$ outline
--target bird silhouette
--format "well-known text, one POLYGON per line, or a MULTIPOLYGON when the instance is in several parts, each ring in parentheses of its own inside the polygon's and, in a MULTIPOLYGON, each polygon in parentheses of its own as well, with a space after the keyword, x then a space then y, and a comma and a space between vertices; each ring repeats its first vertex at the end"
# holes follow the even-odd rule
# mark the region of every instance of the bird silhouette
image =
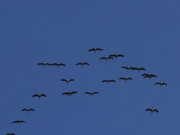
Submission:
POLYGON ((138 72, 144 70, 145 72, 146 69, 142 67, 132 67, 132 70, 137 70, 138 72))
POLYGON ((45 66, 49 65, 50 67, 51 64, 44 62, 40 62, 42 63, 37 63, 37 65, 45 66))
POLYGON ((23 107, 22 112, 25 111, 29 113, 31 111, 36 111, 32 108, 24 108, 23 107))
POLYGON ((15 135, 15 133, 8 133, 5 135, 15 135))
POLYGON ((99 51, 103 51, 103 49, 99 48, 95 48, 97 47, 93 48, 92 48, 88 50, 88 52, 92 52, 93 51, 94 52, 99 51))
POLYGON ((108 84, 112 82, 117 82, 115 80, 111 79, 105 79, 107 80, 102 80, 102 82, 107 82, 108 84))
POLYGON ((89 63, 85 62, 79 62, 75 64, 77 65, 81 65, 83 67, 85 65, 91 65, 89 63))
POLYGON ((63 63, 54 63, 50 65, 55 66, 59 67, 62 66, 67 66, 63 63))
POLYGON ((67 83, 68 84, 70 82, 74 81, 74 79, 61 79, 61 81, 63 81, 67 83))
POLYGON ((16 123, 20 124, 21 123, 25 123, 25 121, 21 120, 17 120, 12 122, 13 124, 16 123))
POLYGON ((122 77, 118 79, 122 80, 126 80, 124 81, 131 80, 133 79, 131 77, 122 77))
POLYGON ((35 94, 31 97, 38 97, 40 99, 42 97, 48 97, 44 94, 35 94))
POLYGON ((163 85, 167 85, 167 83, 163 82, 156 82, 155 85, 158 85, 162 86, 163 85))
POLYGON ((105 57, 101 57, 100 60, 105 60, 106 61, 114 58, 111 56, 107 56, 105 57))
POLYGON ((67 95, 71 96, 73 94, 77 94, 77 91, 70 91, 66 92, 63 92, 62 95, 67 95))
POLYGON ((158 77, 155 75, 150 73, 146 74, 148 73, 145 73, 141 75, 145 78, 147 78, 151 79, 153 77, 158 77))
POLYGON ((84 93, 92 96, 99 93, 100 92, 84 92, 84 93))
POLYGON ((148 108, 144 111, 150 111, 152 113, 153 112, 157 112, 158 113, 160 112, 156 109, 153 109, 153 106, 152 108, 148 108))
POLYGON ((125 56, 121 54, 116 54, 118 53, 109 55, 111 57, 116 57, 114 58, 123 57, 125 56))
POLYGON ((129 70, 133 70, 134 67, 124 66, 123 66, 120 68, 126 69, 128 71, 129 70))

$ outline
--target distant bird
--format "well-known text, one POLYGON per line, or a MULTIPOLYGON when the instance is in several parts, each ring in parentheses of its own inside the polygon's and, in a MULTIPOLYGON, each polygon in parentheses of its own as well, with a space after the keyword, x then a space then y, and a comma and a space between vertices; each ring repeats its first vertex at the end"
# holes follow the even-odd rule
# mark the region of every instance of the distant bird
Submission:
POLYGON ((106 80, 102 80, 102 82, 107 82, 109 84, 111 82, 117 82, 115 80, 111 79, 108 80, 107 78, 106 80))
POLYGON ((114 59, 113 58, 112 56, 107 56, 105 57, 101 57, 100 60, 106 60, 106 61, 110 59, 114 59))
POLYGON ((15 135, 15 133, 8 133, 5 135, 15 135))
POLYGON ((63 63, 54 63, 50 65, 54 66, 58 66, 56 67, 63 66, 67 66, 63 63))
POLYGON ((75 91, 70 91, 68 92, 63 92, 62 95, 67 95, 71 96, 73 94, 77 94, 77 92, 75 91))
POLYGON ((163 85, 167 85, 167 83, 163 82, 156 82, 155 85, 158 85, 162 86, 163 85))
POLYGON ((21 120, 17 120, 12 122, 13 124, 16 123, 20 124, 21 123, 25 123, 25 121, 21 120))
POLYGON ((157 112, 158 113, 160 112, 156 109, 150 108, 148 108, 144 111, 150 111, 152 113, 153 112, 157 112))
POLYGON ((38 97, 40 99, 42 97, 46 97, 46 95, 44 94, 35 94, 31 97, 38 97))
POLYGON ((83 93, 88 94, 92 96, 92 95, 100 93, 98 92, 85 92, 83 93))
POLYGON ((153 77, 158 77, 156 75, 149 73, 147 73, 149 74, 145 73, 141 75, 145 78, 150 78, 151 79, 153 77))
POLYGON ((32 108, 23 108, 22 111, 25 111, 29 113, 31 111, 36 111, 32 108))
POLYGON ((103 49, 99 48, 95 48, 97 47, 87 50, 90 52, 91 51, 95 52, 98 51, 103 51, 103 49))
POLYGON ((146 69, 142 67, 132 67, 132 70, 137 70, 138 72, 142 70, 144 70, 145 72, 146 69))
POLYGON ((120 68, 126 69, 128 71, 129 70, 133 70, 134 67, 124 66, 123 66, 120 68))
POLYGON ((49 65, 50 67, 51 64, 44 62, 40 62, 42 63, 37 63, 37 65, 45 66, 49 65))
POLYGON ((116 57, 114 58, 123 57, 125 56, 121 54, 116 54, 118 53, 109 55, 111 57, 116 57))
POLYGON ((131 80, 133 79, 131 77, 122 77, 118 79, 122 80, 126 80, 124 81, 131 80))
POLYGON ((72 81, 74 81, 74 79, 61 79, 61 81, 63 81, 67 83, 67 84, 72 81))
POLYGON ((85 62, 79 62, 75 64, 77 65, 81 65, 83 67, 85 65, 91 65, 89 63, 85 62))

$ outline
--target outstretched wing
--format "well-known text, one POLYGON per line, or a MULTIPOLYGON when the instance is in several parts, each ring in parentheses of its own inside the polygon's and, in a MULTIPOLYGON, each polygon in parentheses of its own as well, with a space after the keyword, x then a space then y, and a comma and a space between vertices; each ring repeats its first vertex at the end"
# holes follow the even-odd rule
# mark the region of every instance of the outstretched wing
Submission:
POLYGON ((109 82, 117 82, 114 80, 109 80, 109 82))
POLYGON ((78 62, 78 63, 75 64, 77 65, 83 65, 82 62, 78 62))
POLYGON ((46 97, 46 95, 44 94, 40 94, 40 97, 46 97))
POLYGON ((36 111, 32 108, 30 108, 29 111, 36 111))
POLYGON ((96 50, 101 51, 102 51, 104 50, 100 48, 96 48, 96 50))
POLYGON ((69 81, 74 81, 74 79, 69 79, 69 81))
POLYGON ((28 109, 24 108, 23 107, 22 111, 28 111, 28 109))
POLYGON ((156 109, 153 110, 158 113, 160 112, 156 109))
POLYGON ((16 121, 11 122, 13 123, 18 123, 17 119, 16 121))
POLYGON ((37 94, 35 94, 31 97, 39 97, 39 95, 37 94))
POLYGON ((65 79, 61 79, 61 81, 67 82, 67 80, 65 79))
POLYGON ((73 94, 77 94, 77 91, 72 91, 69 93, 73 94))
POLYGON ((152 109, 148 108, 144 111, 152 111, 152 109))

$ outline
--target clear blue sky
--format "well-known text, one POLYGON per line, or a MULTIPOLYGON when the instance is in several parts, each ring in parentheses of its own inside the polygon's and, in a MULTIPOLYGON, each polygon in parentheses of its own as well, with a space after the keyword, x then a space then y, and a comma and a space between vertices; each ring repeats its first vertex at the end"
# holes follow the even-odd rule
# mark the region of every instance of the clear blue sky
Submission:
POLYGON ((118 135, 122 134, 127 135, 179 135, 180 131, 179 127, 180 123, 180 96, 179 83, 180 65, 179 61, 180 55, 180 2, 177 0, 153 0, 149 1, 139 0, 0 0, 0 60, 1 64, 0 71, 0 103, 1 109, 0 114, 0 134, 5 134, 12 131, 18 135, 85 135, 118 135), (106 62, 99 60, 99 58, 116 52, 124 54, 126 57, 106 62), (39 62, 62 62, 66 64, 66 67, 42 67, 35 65, 39 62), (147 69, 146 72, 127 71, 121 68, 121 66, 141 66, 147 69), (141 73, 153 73, 159 77, 150 80, 142 78, 141 73), (68 90, 73 90, 78 91, 78 95, 68 96, 62 96, 61 93, 68 90), (35 93, 46 93, 48 97, 40 100, 31 97, 35 93), (86 50, 93 47, 100 47, 104 49, 104 52, 91 53, 86 50), (160 114, 145 112, 146 107, 154 107, 160 110, 160 114), (74 65, 79 61, 87 61, 91 65, 83 68, 74 65), (118 82, 111 84, 104 84, 100 81, 107 78, 114 79, 118 82), (68 85, 59 80, 63 78, 73 78, 76 80, 68 85), (28 114, 20 110, 26 107, 33 107, 36 111, 28 114), (153 84, 158 81, 164 81, 169 84, 164 87, 158 87, 153 84), (92 97, 84 94, 85 91, 99 91, 100 93, 92 97), (118 77, 129 76, 134 80, 126 82, 118 80, 118 77), (10 123, 18 119, 23 119, 27 123, 18 125, 10 123))

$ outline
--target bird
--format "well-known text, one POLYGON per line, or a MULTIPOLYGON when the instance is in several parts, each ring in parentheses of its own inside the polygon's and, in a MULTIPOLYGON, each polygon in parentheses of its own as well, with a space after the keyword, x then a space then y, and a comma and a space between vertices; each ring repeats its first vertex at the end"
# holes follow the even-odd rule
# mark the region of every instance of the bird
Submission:
POLYGON ((13 124, 16 123, 20 124, 21 123, 25 123, 25 121, 21 120, 17 120, 12 122, 13 124))
POLYGON ((94 47, 94 48, 89 49, 88 52, 94 51, 93 52, 99 51, 103 51, 103 49, 94 47))
POLYGON ((45 66, 49 65, 50 67, 51 64, 44 62, 40 62, 42 63, 37 63, 37 65, 45 66))
POLYGON ((101 57, 100 60, 106 60, 106 61, 110 59, 114 59, 113 58, 112 56, 107 56, 105 57, 101 57))
POLYGON ((70 91, 66 92, 63 92, 62 95, 67 95, 71 96, 73 94, 77 94, 77 91, 70 91))
POLYGON ((102 82, 107 82, 109 84, 111 82, 117 82, 115 80, 111 79, 105 79, 107 80, 102 80, 102 82))
POLYGON ((167 83, 163 82, 156 82, 155 85, 158 85, 162 86, 163 85, 167 85, 167 83))
POLYGON ((74 79, 61 79, 61 81, 63 81, 67 83, 67 84, 72 81, 74 81, 74 79))
POLYGON ((8 133, 5 135, 15 135, 15 133, 8 133))
POLYGON ((92 95, 100 93, 98 92, 85 92, 83 93, 88 94, 92 96, 92 95))
POLYGON ((153 112, 157 112, 158 113, 160 112, 156 109, 150 108, 148 108, 144 111, 150 111, 152 113, 153 112))
POLYGON ((141 75, 145 78, 150 78, 151 79, 153 77, 158 77, 156 75, 149 73, 147 73, 149 74, 145 73, 141 75))
POLYGON ((29 113, 31 111, 36 111, 32 108, 24 108, 23 107, 22 112, 25 111, 29 113))
POLYGON ((138 72, 142 70, 144 70, 145 72, 146 69, 142 67, 132 67, 132 70, 137 70, 138 72))
POLYGON ((44 94, 35 94, 31 97, 38 97, 40 99, 42 97, 46 97, 46 95, 44 94))
POLYGON ((120 68, 126 69, 128 71, 129 70, 133 70, 134 67, 124 66, 123 66, 120 68))
POLYGON ((124 81, 131 80, 133 79, 131 77, 122 77, 118 79, 122 80, 126 80, 124 81))
POLYGON ((114 58, 123 57, 125 56, 121 54, 116 54, 118 53, 109 55, 111 57, 116 57, 114 58))
POLYGON ((91 65, 89 63, 85 62, 79 62, 75 64, 77 65, 81 65, 83 67, 85 65, 91 65))
POLYGON ((63 63, 54 63, 50 65, 53 66, 58 66, 56 67, 63 66, 67 66, 63 63))

